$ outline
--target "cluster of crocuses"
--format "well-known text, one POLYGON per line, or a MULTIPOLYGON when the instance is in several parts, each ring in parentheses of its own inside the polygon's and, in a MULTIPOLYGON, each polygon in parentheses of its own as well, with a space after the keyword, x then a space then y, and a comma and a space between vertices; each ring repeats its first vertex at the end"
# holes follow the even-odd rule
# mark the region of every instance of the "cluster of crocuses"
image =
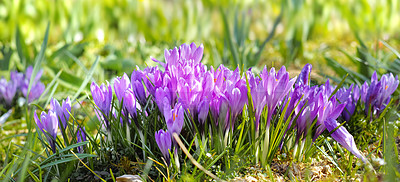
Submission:
MULTIPOLYGON (((52 98, 50 104, 50 108, 47 113, 44 111, 42 111, 39 118, 36 112, 34 114, 34 118, 37 125, 40 130, 45 136, 53 152, 56 153, 57 147, 56 148, 57 135, 58 131, 65 132, 68 126, 68 122, 70 117, 71 109, 71 102, 68 96, 67 99, 63 100, 61 105, 56 99, 52 98)), ((86 135, 84 131, 84 127, 79 127, 77 131, 77 143, 81 142, 86 141, 86 135)), ((83 146, 78 147, 78 152, 83 152, 83 146)), ((64 138, 65 141, 69 139, 64 138)), ((67 135, 62 135, 65 136, 67 135)))
POLYGON ((43 92, 44 92, 45 88, 44 84, 40 82, 40 79, 43 71, 41 69, 36 75, 32 85, 31 91, 29 94, 29 98, 27 95, 29 84, 31 77, 33 69, 30 65, 26 70, 25 74, 17 71, 14 71, 10 72, 10 79, 8 82, 4 77, 0 79, 0 99, 4 106, 9 107, 11 107, 13 103, 14 99, 19 94, 17 93, 22 93, 25 98, 28 98, 28 102, 32 102, 33 100, 38 99, 43 92))
MULTIPOLYGON (((367 106, 371 105, 374 112, 381 111, 398 85, 398 79, 390 75, 385 75, 378 81, 375 72, 370 87, 366 82, 361 89, 353 85, 348 88, 342 88, 334 95, 335 87, 331 86, 328 80, 324 85, 310 86, 309 77, 312 67, 309 63, 304 67, 298 78, 289 78, 289 74, 284 66, 277 72, 274 67, 269 70, 265 67, 257 76, 250 69, 242 73, 238 68, 233 71, 221 65, 217 68, 209 68, 201 63, 203 55, 203 45, 198 47, 193 43, 189 45, 185 44, 171 50, 165 50, 165 63, 152 58, 152 60, 159 63, 161 67, 147 67, 143 70, 138 69, 132 72, 131 81, 126 74, 114 81, 114 90, 119 101, 124 103, 122 113, 129 122, 132 118, 135 122, 137 108, 143 108, 147 102, 147 98, 153 98, 152 102, 156 103, 160 112, 164 117, 168 131, 162 129, 155 133, 155 139, 168 164, 171 150, 175 141, 171 139, 173 133, 180 134, 184 125, 185 112, 189 120, 199 125, 210 124, 221 126, 227 132, 233 130, 236 122, 242 122, 240 115, 248 101, 248 83, 252 99, 253 111, 255 115, 254 123, 257 132, 264 129, 268 130, 273 121, 273 116, 280 115, 286 119, 291 118, 291 123, 297 129, 296 142, 302 140, 309 130, 312 123, 316 120, 316 130, 313 137, 314 141, 324 130, 332 131, 336 129, 332 134, 333 138, 359 158, 365 159, 357 149, 352 135, 342 126, 336 130, 339 125, 337 118, 342 115, 345 120, 349 120, 361 95, 361 99, 367 106), (267 113, 265 128, 260 128, 260 122, 263 111, 267 113), (279 109, 283 105, 287 105, 286 113, 282 113, 279 109), (295 116, 289 118, 291 112, 295 116)), ((103 84, 99 87, 96 83, 92 83, 91 90, 94 102, 97 106, 96 112, 101 120, 105 122, 106 127, 110 126, 108 122, 113 111, 111 104, 113 95, 111 86, 103 84)))

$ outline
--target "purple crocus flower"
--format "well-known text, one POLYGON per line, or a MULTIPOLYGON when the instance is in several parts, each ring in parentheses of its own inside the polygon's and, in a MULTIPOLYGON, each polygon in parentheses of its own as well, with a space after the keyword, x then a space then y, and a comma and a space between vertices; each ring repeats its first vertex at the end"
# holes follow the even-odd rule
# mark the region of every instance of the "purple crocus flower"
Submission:
POLYGON ((314 135, 313 141, 314 140, 315 141, 322 132, 326 129, 325 122, 328 118, 336 120, 338 117, 342 112, 345 106, 345 104, 339 104, 337 101, 335 96, 333 96, 328 102, 327 99, 328 95, 321 94, 319 100, 320 107, 318 111, 318 116, 316 126, 318 126, 314 135))
POLYGON ((130 82, 129 78, 125 72, 124 75, 122 77, 118 77, 114 79, 114 88, 116 96, 120 103, 121 103, 125 93, 125 89, 126 91, 130 86, 130 82))
POLYGON ((360 95, 360 90, 358 86, 354 86, 354 84, 353 84, 348 88, 340 88, 335 95, 340 102, 346 105, 344 110, 342 112, 342 116, 344 120, 349 121, 351 117, 355 111, 356 105, 359 99, 360 95))
POLYGON ((308 64, 305 65, 301 71, 298 78, 296 82, 296 84, 308 85, 309 81, 309 76, 312 70, 312 65, 308 63, 308 64))
POLYGON ((54 111, 57 115, 61 122, 62 126, 60 124, 59 127, 64 129, 65 130, 68 125, 67 126, 67 121, 69 120, 71 109, 71 102, 69 97, 65 100, 64 99, 61 106, 58 101, 56 99, 52 98, 50 102, 50 109, 54 111))
POLYGON ((378 96, 377 99, 375 106, 380 112, 385 108, 384 104, 388 104, 390 100, 390 96, 394 93, 397 88, 399 84, 398 76, 394 77, 392 73, 388 74, 386 74, 382 75, 380 82, 382 83, 381 86, 382 87, 381 91, 378 96))
POLYGON ((201 101, 201 103, 199 105, 197 113, 198 111, 198 121, 202 124, 204 124, 207 118, 209 110, 210 103, 209 102, 206 98, 205 100, 201 101))
POLYGON ((245 82, 239 83, 237 87, 232 84, 234 83, 229 80, 227 80, 228 87, 225 94, 229 105, 231 117, 230 123, 226 123, 225 128, 229 127, 230 124, 232 130, 234 128, 234 124, 237 117, 242 111, 244 106, 247 102, 247 88, 245 84, 245 82))
POLYGON ((24 74, 17 71, 12 71, 10 74, 10 80, 11 80, 15 83, 17 84, 17 89, 21 89, 20 88, 24 81, 24 74))
MULTIPOLYGON (((331 134, 332 138, 334 139, 349 151, 354 155, 359 158, 364 162, 368 161, 367 160, 358 150, 353 137, 346 129, 345 127, 341 126, 335 131, 331 134)), ((330 132, 332 131, 339 126, 339 124, 335 119, 329 118, 325 120, 325 125, 328 131, 330 132)))
POLYGON ((296 144, 300 139, 302 136, 305 140, 305 138, 309 130, 309 128, 316 117, 318 113, 317 105, 314 103, 304 108, 304 109, 300 114, 296 121, 297 135, 296 140, 296 144))
MULTIPOLYGON (((87 141, 85 131, 85 127, 79 127, 79 128, 77 132, 77 143, 81 143, 82 142, 87 141)), ((83 146, 79 146, 78 148, 77 146, 77 149, 79 153, 83 153, 84 151, 84 150, 83 146)))
POLYGON ((94 102, 101 112, 104 117, 103 118, 105 121, 106 127, 109 128, 108 117, 111 111, 112 94, 112 90, 111 86, 110 86, 107 81, 107 86, 103 83, 100 87, 94 82, 92 82, 91 87, 91 91, 93 99, 94 102))
POLYGON ((260 78, 262 79, 263 85, 266 90, 266 105, 268 109, 267 120, 267 128, 269 128, 271 119, 274 112, 278 104, 282 101, 283 97, 287 95, 287 94, 291 89, 293 85, 297 78, 293 78, 289 80, 289 74, 286 70, 285 66, 282 66, 280 70, 276 73, 275 68, 271 68, 269 74, 266 67, 265 66, 263 70, 260 74, 260 78))
POLYGON ((365 82, 361 88, 361 99, 365 104, 365 112, 368 116, 369 114, 369 109, 371 105, 372 113, 377 113, 380 114, 385 107, 385 104, 388 104, 390 100, 390 97, 397 88, 399 83, 397 75, 395 78, 392 74, 386 74, 382 76, 380 81, 378 81, 377 73, 375 72, 374 72, 371 78, 371 85, 370 83, 369 87, 367 82, 365 82))
POLYGON ((265 89, 262 82, 258 77, 253 77, 255 76, 251 73, 249 73, 248 76, 249 84, 251 89, 251 93, 253 105, 253 107, 255 114, 255 127, 257 132, 259 129, 259 125, 261 117, 261 114, 265 106, 266 102, 266 98, 265 89))
POLYGON ((143 80, 146 87, 150 94, 154 96, 157 88, 161 87, 163 84, 162 72, 157 68, 159 67, 146 67, 144 70, 144 75, 143 80))
POLYGON ((5 78, 2 78, 0 81, 0 94, 5 101, 7 105, 11 105, 14 98, 16 94, 17 90, 17 83, 16 83, 11 80, 8 83, 5 78))
POLYGON ((40 120, 38 117, 36 112, 35 111, 34 118, 36 123, 38 127, 46 137, 52 149, 53 153, 56 153, 56 147, 55 143, 57 135, 58 123, 58 119, 56 113, 51 110, 49 110, 47 114, 43 111, 42 111, 40 118, 40 120))
MULTIPOLYGON (((132 89, 138 101, 141 106, 145 106, 147 102, 146 94, 142 81, 144 74, 142 71, 141 72, 137 66, 136 70, 133 71, 131 75, 131 83, 132 89)), ((146 77, 145 79, 147 79, 146 77)))
POLYGON ((32 66, 29 66, 26 71, 24 79, 22 84, 20 85, 22 93, 23 93, 24 97, 28 98, 28 101, 29 103, 37 99, 41 96, 45 89, 45 88, 44 84, 40 82, 40 79, 43 72, 43 70, 39 70, 34 79, 29 96, 27 95, 28 93, 29 84, 33 71, 33 70, 32 66))
POLYGON ((137 118, 136 102, 136 98, 132 90, 133 89, 128 88, 125 92, 123 107, 134 120, 138 119, 137 118))
POLYGON ((184 110, 181 104, 179 102, 175 107, 174 109, 169 109, 171 108, 167 105, 164 105, 164 115, 166 122, 168 130, 171 134, 176 133, 179 135, 182 129, 184 121, 184 110))
POLYGON ((155 133, 155 139, 158 146, 164 157, 166 161, 168 166, 169 166, 170 162, 170 157, 169 152, 171 149, 171 137, 170 133, 165 131, 162 129, 155 133))
POLYGON ((170 110, 171 106, 171 94, 168 88, 169 87, 164 87, 166 88, 157 88, 156 92, 155 93, 155 100, 159 108, 160 112, 164 114, 164 110, 167 106, 170 110))
MULTIPOLYGON (((26 80, 30 80, 33 72, 33 68, 34 67, 30 66, 26 69, 25 74, 25 78, 26 80)), ((43 70, 42 69, 38 71, 34 79, 34 83, 38 83, 39 82, 41 77, 43 73, 43 70)))
POLYGON ((202 58, 204 48, 202 44, 198 47, 193 42, 191 45, 183 44, 179 47, 179 49, 175 47, 174 49, 169 50, 165 49, 164 54, 166 64, 163 63, 153 58, 151 59, 154 61, 161 63, 163 67, 168 67, 169 65, 174 66, 175 66, 185 61, 192 60, 194 64, 199 64, 202 58))

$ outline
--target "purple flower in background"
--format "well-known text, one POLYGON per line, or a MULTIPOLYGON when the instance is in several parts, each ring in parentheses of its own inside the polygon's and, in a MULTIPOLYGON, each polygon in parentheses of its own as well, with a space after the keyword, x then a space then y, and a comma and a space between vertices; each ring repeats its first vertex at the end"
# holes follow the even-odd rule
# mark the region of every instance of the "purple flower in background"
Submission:
MULTIPOLYGON (((33 68, 34 67, 30 66, 26 69, 25 75, 25 79, 27 80, 30 80, 33 72, 33 68)), ((43 73, 43 70, 39 70, 36 75, 34 79, 34 83, 40 82, 40 79, 43 73)))
POLYGON ((298 78, 297 79, 296 84, 308 85, 309 81, 309 76, 312 70, 312 65, 308 63, 308 64, 305 65, 301 71, 298 78))
POLYGON ((10 80, 12 80, 15 84, 16 82, 17 88, 17 89, 21 89, 20 88, 24 81, 24 74, 17 71, 12 71, 10 74, 10 80))
POLYGON ((91 91, 93 99, 94 102, 101 112, 107 128, 109 128, 108 117, 110 113, 111 109, 112 95, 112 90, 111 86, 110 86, 107 81, 107 86, 103 83, 100 87, 94 82, 92 82, 91 87, 91 91))
POLYGON ((5 78, 2 78, 0 81, 0 93, 3 99, 5 100, 6 104, 11 105, 14 98, 16 94, 17 90, 17 83, 10 80, 8 83, 5 78))
POLYGON ((167 105, 164 105, 164 115, 166 122, 168 130, 171 134, 176 133, 179 135, 182 129, 184 121, 184 110, 180 103, 178 103, 175 107, 174 109, 169 109, 171 108, 167 105))
POLYGON ((130 82, 129 78, 125 72, 124 75, 122 77, 118 77, 114 79, 114 88, 116 96, 120 103, 121 103, 125 93, 125 89, 126 91, 130 86, 130 82))
POLYGON ((164 157, 166 161, 168 166, 169 166, 170 160, 169 150, 171 150, 171 137, 170 133, 165 131, 162 129, 155 133, 155 139, 158 146, 164 157))
POLYGON ((25 76, 23 82, 20 86, 23 94, 28 100, 29 103, 37 99, 41 96, 45 89, 45 88, 44 84, 40 82, 40 79, 43 72, 43 70, 39 70, 34 79, 32 85, 29 95, 29 97, 27 94, 29 86, 29 85, 33 71, 33 70, 32 66, 29 66, 26 71, 25 76))
MULTIPOLYGON (((79 143, 87 141, 85 131, 85 127, 79 127, 78 131, 77 132, 77 143, 79 143)), ((83 146, 78 146, 77 149, 79 153, 83 153, 84 151, 84 150, 83 146)))
POLYGON ((34 118, 36 123, 38 127, 46 137, 52 149, 53 153, 56 153, 56 147, 55 143, 57 135, 58 123, 58 119, 56 113, 51 110, 49 110, 47 114, 43 111, 42 111, 40 118, 40 120, 38 117, 35 111, 34 118))
MULTIPOLYGON (((145 106, 147 102, 146 92, 145 91, 142 81, 144 74, 142 71, 141 72, 137 66, 136 70, 133 71, 131 75, 131 83, 132 89, 140 105, 145 106)), ((145 79, 147 79, 146 77, 145 79)))
POLYGON ((274 112, 278 104, 282 101, 283 97, 287 95, 287 94, 291 89, 296 79, 297 78, 293 78, 289 80, 289 74, 286 70, 285 66, 282 66, 280 70, 276 73, 275 68, 271 68, 269 74, 266 67, 264 67, 264 68, 260 74, 260 78, 262 79, 263 85, 266 90, 266 107, 268 108, 267 121, 267 128, 269 128, 271 119, 274 112))
MULTIPOLYGON (((44 84, 39 82, 39 83, 36 84, 32 86, 32 88, 29 94, 28 101, 29 103, 37 99, 41 96, 45 89, 45 88, 44 84)), ((25 93, 24 95, 26 97, 27 97, 25 93)))
MULTIPOLYGON (((331 134, 332 138, 334 139, 349 151, 354 155, 359 158, 364 162, 368 161, 367 160, 358 150, 353 137, 346 129, 345 127, 341 126, 335 131, 331 134)), ((332 131, 339 126, 339 124, 335 119, 329 118, 326 120, 325 121, 325 125, 328 131, 330 132, 332 131)))
POLYGON ((71 102, 69 97, 65 100, 64 99, 61 106, 58 101, 56 99, 52 98, 50 102, 50 109, 54 111, 56 113, 62 124, 62 126, 60 125, 59 127, 64 129, 65 130, 67 126, 67 121, 69 120, 71 109, 71 102))

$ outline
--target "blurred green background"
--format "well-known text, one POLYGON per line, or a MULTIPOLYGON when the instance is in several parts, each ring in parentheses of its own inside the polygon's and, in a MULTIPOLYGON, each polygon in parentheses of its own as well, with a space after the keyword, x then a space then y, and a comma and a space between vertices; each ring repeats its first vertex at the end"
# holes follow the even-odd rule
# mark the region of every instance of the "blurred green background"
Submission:
POLYGON ((396 49, 399 44, 400 5, 398 1, 384 0, 283 0, 279 1, 251 0, 238 1, 216 0, 187 1, 181 0, 72 0, 68 1, 52 0, 47 1, 29 0, 0 1, 0 42, 2 49, 2 75, 7 76, 8 70, 16 69, 21 70, 32 64, 43 40, 46 26, 50 21, 50 35, 44 63, 45 75, 50 81, 61 69, 60 83, 65 86, 79 87, 88 70, 95 61, 96 56, 100 55, 100 66, 96 66, 95 78, 101 81, 125 72, 130 73, 136 65, 156 65, 148 58, 152 56, 163 61, 163 52, 165 48, 172 48, 183 43, 203 43, 205 48, 203 63, 216 66, 222 63, 232 67, 243 64, 246 68, 254 66, 258 67, 286 65, 294 73, 306 63, 312 63, 317 73, 341 76, 341 66, 356 72, 363 69, 365 65, 371 66, 371 71, 362 74, 367 77, 383 64, 389 67, 396 59, 395 55, 379 41, 385 41, 396 49), (362 65, 357 62, 367 63, 362 65))

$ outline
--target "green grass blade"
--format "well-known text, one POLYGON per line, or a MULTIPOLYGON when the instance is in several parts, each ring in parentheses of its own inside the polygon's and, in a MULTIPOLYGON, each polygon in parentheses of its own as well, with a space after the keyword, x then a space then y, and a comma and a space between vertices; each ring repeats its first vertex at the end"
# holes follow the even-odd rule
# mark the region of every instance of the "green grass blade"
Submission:
POLYGON ((79 95, 86 87, 87 84, 92 78, 95 68, 97 65, 99 61, 99 57, 97 57, 91 68, 85 78, 85 79, 80 87, 73 97, 72 96, 71 100, 75 100, 79 95))

